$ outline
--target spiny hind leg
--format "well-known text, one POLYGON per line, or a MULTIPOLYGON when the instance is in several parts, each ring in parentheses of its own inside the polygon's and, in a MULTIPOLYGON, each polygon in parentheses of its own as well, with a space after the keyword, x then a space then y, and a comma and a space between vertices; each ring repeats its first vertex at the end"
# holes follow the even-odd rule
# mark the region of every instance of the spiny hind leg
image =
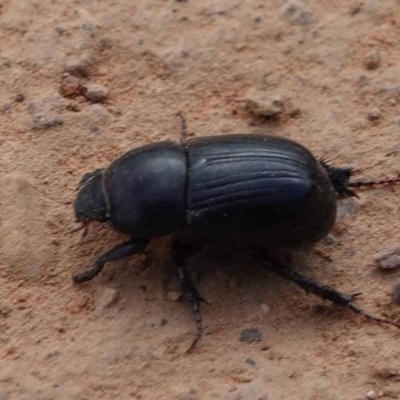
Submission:
POLYGON ((343 307, 347 307, 356 313, 368 319, 381 323, 392 325, 400 329, 400 324, 394 321, 369 314, 357 306, 354 302, 354 299, 361 293, 349 294, 345 294, 326 285, 324 285, 310 278, 304 276, 282 265, 270 255, 262 250, 258 250, 258 258, 263 266, 274 273, 296 284, 307 292, 315 295, 324 300, 328 300, 343 307))
POLYGON ((182 292, 191 306, 195 321, 197 330, 196 335, 187 352, 190 352, 196 345, 202 336, 203 328, 200 307, 201 302, 209 303, 201 297, 196 286, 187 269, 187 260, 189 256, 193 254, 194 250, 192 246, 184 244, 178 239, 176 239, 173 246, 173 259, 176 266, 177 277, 178 277, 181 287, 182 292))

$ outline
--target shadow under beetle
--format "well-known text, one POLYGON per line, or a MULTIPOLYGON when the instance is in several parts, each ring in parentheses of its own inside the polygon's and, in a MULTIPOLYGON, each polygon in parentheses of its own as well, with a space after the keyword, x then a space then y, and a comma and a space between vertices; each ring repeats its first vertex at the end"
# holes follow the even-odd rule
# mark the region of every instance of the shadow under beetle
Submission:
MULTIPOLYGON (((92 268, 73 277, 74 282, 79 283, 89 281, 100 273, 106 263, 144 252, 151 238, 174 234, 176 238, 174 243, 173 256, 182 290, 192 307, 197 325, 197 334, 189 349, 193 348, 202 335, 202 322, 200 312, 201 297, 187 270, 186 263, 190 250, 178 237, 188 234, 210 239, 236 236, 241 240, 264 244, 265 249, 288 248, 316 243, 328 235, 335 221, 338 199, 356 195, 350 188, 399 183, 400 178, 375 181, 360 181, 350 182, 352 168, 336 168, 325 161, 316 159, 309 150, 294 141, 279 137, 250 134, 236 134, 186 140, 186 124, 182 115, 182 138, 180 144, 168 141, 147 145, 130 151, 113 161, 108 168, 100 169, 83 175, 74 204, 76 219, 86 224, 91 221, 109 222, 114 229, 130 236, 130 240, 106 252, 98 258, 92 268)), ((357 294, 347 295, 303 276, 284 265, 257 246, 255 252, 265 267, 325 300, 347 307, 366 318, 400 327, 396 322, 368 314, 359 308, 353 301, 357 294)))

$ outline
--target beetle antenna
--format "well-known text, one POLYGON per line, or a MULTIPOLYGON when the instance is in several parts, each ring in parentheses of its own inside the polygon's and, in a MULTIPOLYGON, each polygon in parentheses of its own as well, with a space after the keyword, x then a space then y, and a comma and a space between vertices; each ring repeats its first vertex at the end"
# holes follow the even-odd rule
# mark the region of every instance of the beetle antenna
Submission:
POLYGON ((181 144, 182 144, 186 143, 187 137, 187 124, 186 120, 181 111, 180 111, 175 115, 181 119, 181 140, 180 138, 181 144))

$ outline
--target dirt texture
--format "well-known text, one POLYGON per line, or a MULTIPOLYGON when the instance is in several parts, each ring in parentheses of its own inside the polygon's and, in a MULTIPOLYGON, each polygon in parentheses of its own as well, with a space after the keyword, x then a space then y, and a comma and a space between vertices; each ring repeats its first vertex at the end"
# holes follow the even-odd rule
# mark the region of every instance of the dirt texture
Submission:
MULTIPOLYGON (((72 204, 82 174, 107 164, 130 148, 165 139, 180 140, 180 123, 175 114, 182 110, 188 122, 189 137, 245 132, 271 133, 300 141, 318 155, 338 165, 355 167, 359 178, 390 177, 400 173, 400 2, 395 0, 336 1, 262 0, 106 0, 75 1, 2 0, 0 10, 0 400, 45 400, 128 399, 327 400, 400 399, 400 330, 377 324, 331 305, 266 272, 242 250, 209 246, 191 258, 191 267, 202 272, 198 287, 211 306, 202 306, 205 334, 192 354, 184 354, 196 331, 189 306, 179 300, 178 286, 170 276, 169 239, 155 240, 145 255, 108 265, 95 280, 79 287, 73 284, 70 277, 90 266, 96 256, 125 239, 105 225, 92 224, 86 237, 76 232, 72 204)), ((400 278, 399 270, 383 271, 376 265, 374 254, 400 244, 399 187, 361 191, 360 198, 347 200, 341 205, 338 223, 330 236, 311 251, 294 255, 296 269, 347 293, 363 292, 356 302, 369 312, 400 321, 400 308, 392 299, 393 284, 400 278)))

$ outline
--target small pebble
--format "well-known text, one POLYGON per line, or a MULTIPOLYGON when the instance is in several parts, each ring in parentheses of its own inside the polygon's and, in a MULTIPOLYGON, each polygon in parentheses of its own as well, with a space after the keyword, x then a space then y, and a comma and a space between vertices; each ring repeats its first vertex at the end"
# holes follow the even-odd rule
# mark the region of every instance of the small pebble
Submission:
POLYGON ((361 9, 361 6, 357 5, 352 7, 351 7, 350 11, 350 15, 353 16, 354 16, 360 13, 361 9))
POLYGON ((109 112, 115 115, 116 116, 121 116, 122 114, 122 110, 118 107, 112 107, 112 106, 108 108, 109 112))
POLYGON ((166 295, 167 300, 174 301, 178 301, 182 297, 182 293, 178 291, 168 291, 168 293, 166 295))
POLYGON ((251 88, 245 95, 244 100, 246 104, 246 108, 253 114, 258 117, 267 117, 269 118, 276 117, 282 113, 284 109, 284 103, 282 98, 278 95, 268 96, 263 92, 259 92, 251 88))
POLYGON ((86 107, 85 106, 84 115, 88 117, 88 121, 94 122, 99 124, 105 122, 110 116, 110 114, 106 108, 102 105, 97 103, 98 104, 91 104, 86 107))
POLYGON ((381 58, 380 60, 380 55, 377 51, 373 50, 374 51, 370 51, 366 56, 364 60, 364 64, 367 70, 374 70, 378 68, 380 64, 381 58))
POLYGON ((377 108, 373 108, 368 114, 368 120, 372 122, 375 122, 379 120, 381 116, 381 111, 377 108))
POLYGON ((400 265, 400 246, 396 246, 394 247, 388 248, 381 251, 374 256, 375 260, 382 269, 394 269, 399 267, 400 265))
POLYGON ((198 400, 199 398, 198 391, 194 389, 190 389, 180 393, 175 396, 175 400, 198 400))
POLYGON ((57 349, 55 350, 50 351, 45 355, 46 359, 49 359, 57 357, 61 355, 63 353, 59 350, 57 349))
POLYGON ((380 367, 375 369, 373 375, 378 378, 386 380, 391 379, 399 380, 400 376, 400 370, 393 368, 395 367, 387 366, 382 366, 380 367))
POLYGON ((33 127, 36 129, 44 129, 58 126, 63 125, 64 121, 62 117, 58 115, 51 115, 41 114, 39 113, 35 115, 33 122, 33 127))
POLYGON ((293 106, 292 105, 288 111, 288 115, 293 118, 294 118, 300 115, 301 111, 299 107, 293 106))
POLYGON ((23 102, 25 98, 24 94, 20 93, 19 93, 15 95, 14 100, 17 102, 23 102))
POLYGON ((86 22, 81 25, 81 29, 89 33, 94 33, 95 29, 95 26, 92 24, 90 23, 86 23, 86 22))
POLYGON ((239 52, 245 50, 246 48, 247 47, 245 43, 240 43, 236 45, 235 46, 235 50, 239 52))
POLYGON ((89 130, 93 133, 97 135, 100 135, 102 132, 98 124, 96 123, 91 123, 89 126, 89 130))
POLYGON ((375 391, 372 390, 370 391, 366 394, 366 398, 369 400, 373 400, 377 399, 377 395, 375 391))
POLYGON ((91 299, 89 296, 85 295, 81 295, 74 298, 74 299, 67 307, 69 312, 75 314, 79 312, 83 309, 89 304, 91 299))
POLYGON ((282 8, 281 13, 283 17, 293 24, 302 25, 307 25, 312 23, 316 20, 311 11, 308 7, 305 1, 297 0, 288 0, 282 8))
POLYGON ((32 117, 32 124, 34 129, 45 129, 57 126, 62 125, 64 121, 63 120, 59 113, 59 109, 61 104, 62 96, 58 93, 54 93, 42 98, 38 98, 28 104, 28 109, 32 117))
POLYGON ((350 199, 342 199, 344 200, 339 203, 338 207, 336 219, 336 223, 342 223, 347 217, 348 216, 354 217, 357 213, 357 204, 353 201, 350 199))
POLYGON ((72 103, 67 104, 66 109, 70 111, 76 112, 80 112, 81 110, 81 105, 78 103, 74 103, 70 102, 72 103))
POLYGON ((61 36, 65 33, 65 29, 61 27, 55 27, 55 32, 61 36))
POLYGON ((246 358, 245 361, 245 363, 253 367, 257 366, 256 365, 256 362, 251 358, 246 358))
POLYGON ((262 340, 262 334, 259 329, 255 328, 248 328, 250 329, 245 329, 241 332, 239 340, 242 342, 250 343, 259 342, 262 340))
POLYGON ((400 98, 400 86, 396 85, 398 86, 394 86, 390 91, 390 92, 393 96, 395 99, 399 100, 400 98))
POLYGON ((65 97, 67 97, 78 93, 80 88, 80 80, 74 76, 69 75, 63 78, 60 89, 61 94, 65 97))
POLYGON ((96 302, 98 306, 102 309, 105 309, 110 307, 114 305, 118 300, 120 296, 119 292, 115 289, 113 288, 103 287, 100 292, 98 298, 96 302))
POLYGON ((393 291, 393 297, 395 301, 399 306, 400 304, 400 280, 399 280, 394 284, 393 291))
POLYGON ((366 86, 367 85, 369 80, 367 76, 363 75, 360 75, 357 82, 360 87, 366 86))
POLYGON ((91 70, 90 69, 90 65, 88 61, 84 59, 71 58, 66 61, 64 65, 64 70, 69 73, 69 74, 78 78, 88 78, 90 75, 91 70))
POLYGON ((104 101, 107 97, 109 93, 109 89, 106 87, 102 85, 98 84, 89 84, 83 87, 82 88, 81 93, 85 96, 87 100, 91 101, 92 103, 96 103, 104 101))

